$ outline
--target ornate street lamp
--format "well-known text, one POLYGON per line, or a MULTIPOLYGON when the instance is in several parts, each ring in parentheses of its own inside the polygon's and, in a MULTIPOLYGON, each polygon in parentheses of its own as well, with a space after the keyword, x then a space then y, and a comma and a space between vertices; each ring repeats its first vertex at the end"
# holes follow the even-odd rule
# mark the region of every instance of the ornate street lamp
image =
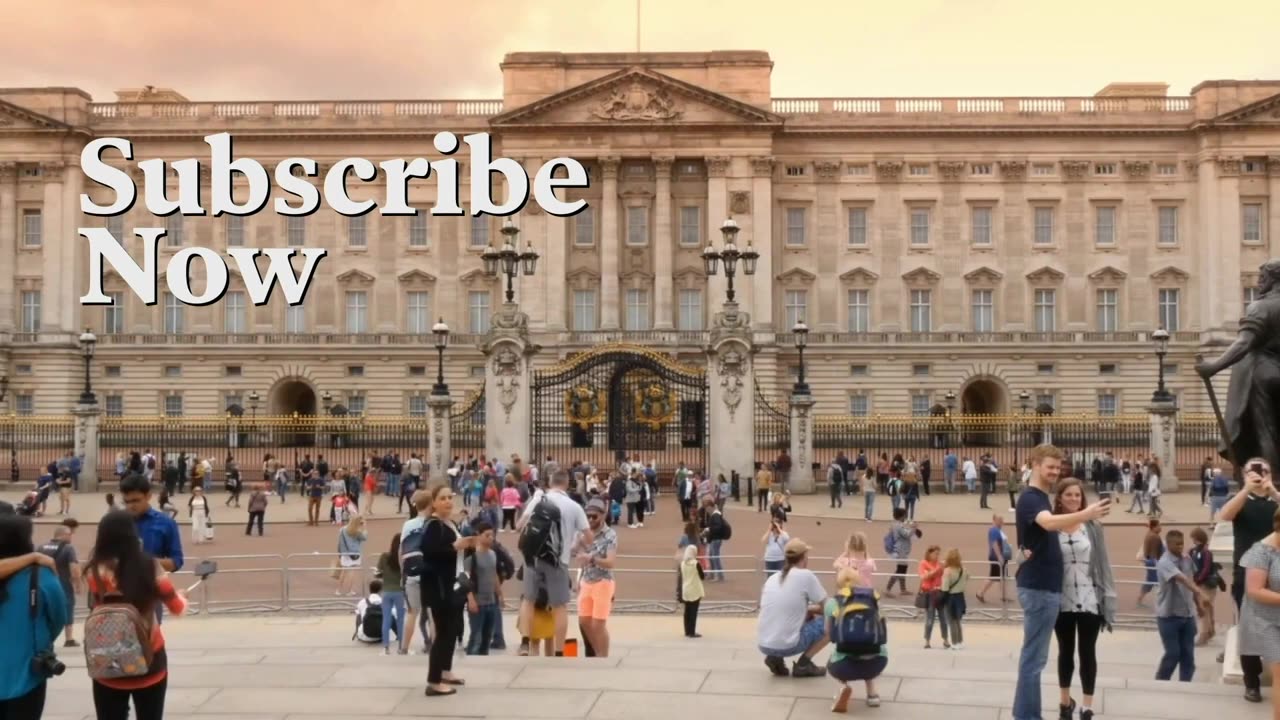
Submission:
POLYGON ((96 336, 87 328, 79 337, 79 343, 84 361, 84 388, 80 396, 80 403, 88 405, 96 404, 96 399, 91 386, 91 364, 97 340, 96 336))
POLYGON ((0 373, 0 403, 4 403, 6 399, 9 381, 8 375, 4 373, 0 373))
POLYGON ((1024 390, 1019 393, 1019 397, 1021 412, 1023 415, 1027 414, 1031 397, 1030 392, 1024 390))
POLYGON ((253 390, 248 396, 248 400, 252 414, 252 418, 256 420, 256 412, 260 402, 260 394, 253 390))
POLYGON ((736 222, 730 216, 720 227, 724 243, 724 248, 718 251, 709 243, 702 253, 706 274, 710 277, 717 274, 718 266, 722 261, 727 281, 727 302, 731 303, 735 300, 734 278, 736 274, 738 261, 742 260, 742 273, 747 276, 755 275, 759 255, 749 242, 745 250, 739 250, 735 243, 736 237, 740 229, 736 222))
MULTIPOLYGON (((799 369, 798 378, 793 387, 793 393, 799 395, 807 395, 811 393, 805 378, 804 350, 807 345, 807 336, 810 330, 801 318, 792 329, 795 345, 799 353, 799 369)), ((729 297, 732 298, 732 292, 729 297)))
POLYGON ((328 415, 333 403, 333 398, 332 393, 326 390, 321 395, 322 405, 326 416, 328 415))
POLYGON ((1169 332, 1163 327, 1159 327, 1152 333, 1151 338, 1155 345, 1155 351, 1158 361, 1158 386, 1152 397, 1152 401, 1158 403, 1168 403, 1174 400, 1173 395, 1167 390, 1165 382, 1165 358, 1168 352, 1168 346, 1170 338, 1169 332))
POLYGON ((450 329, 441 317, 431 330, 435 338, 435 346, 438 352, 437 378, 432 390, 432 396, 447 396, 450 390, 444 381, 443 370, 443 361, 445 350, 448 344, 450 329))
POLYGON ((484 266, 484 271, 487 275, 496 276, 500 273, 506 275, 506 303, 514 303, 514 277, 523 270, 524 276, 531 276, 535 274, 537 260, 539 256, 532 246, 531 242, 527 243, 525 251, 521 252, 517 250, 519 230, 508 217, 501 231, 504 237, 502 248, 496 250, 490 246, 485 249, 481 256, 484 266))
POLYGON ((956 393, 950 390, 945 393, 944 397, 947 409, 947 416, 950 417, 954 409, 957 397, 956 393))

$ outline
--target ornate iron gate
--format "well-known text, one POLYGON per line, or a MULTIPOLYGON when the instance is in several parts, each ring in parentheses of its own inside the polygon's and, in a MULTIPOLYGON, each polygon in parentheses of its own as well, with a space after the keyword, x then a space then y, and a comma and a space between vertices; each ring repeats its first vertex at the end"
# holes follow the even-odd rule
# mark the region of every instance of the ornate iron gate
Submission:
POLYGON ((677 363, 668 357, 636 345, 610 345, 572 357, 548 369, 533 373, 531 446, 535 457, 540 461, 551 455, 564 466, 580 460, 600 469, 616 467, 623 456, 655 461, 661 478, 669 478, 680 461, 694 469, 705 469, 709 427, 707 378, 703 369, 677 363))
POLYGON ((779 456, 782 450, 790 450, 790 409, 785 400, 771 399, 765 396, 758 382, 755 386, 755 441, 756 463, 770 463, 779 456))

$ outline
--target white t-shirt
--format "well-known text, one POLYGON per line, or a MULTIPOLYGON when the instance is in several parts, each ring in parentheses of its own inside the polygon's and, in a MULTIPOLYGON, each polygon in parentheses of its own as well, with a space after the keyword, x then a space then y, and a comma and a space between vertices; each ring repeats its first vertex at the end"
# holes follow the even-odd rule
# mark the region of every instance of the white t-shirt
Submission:
POLYGON ((976 479, 978 475, 976 466, 972 460, 966 460, 963 464, 962 472, 964 477, 967 479, 971 478, 976 479))
POLYGON ((822 603, 827 598, 827 593, 816 575, 808 569, 794 568, 787 573, 784 582, 782 572, 770 576, 764 585, 761 598, 758 624, 757 643, 760 647, 773 650, 785 650, 794 647, 799 640, 800 634, 809 606, 822 603))
MULTIPOLYGON (((563 491, 552 489, 544 495, 560 510, 561 540, 561 565, 568 568, 572 563, 573 550, 581 533, 588 529, 588 525, 584 509, 563 491)), ((522 530, 534 509, 544 496, 543 490, 537 490, 526 505, 519 522, 519 526, 522 530)))

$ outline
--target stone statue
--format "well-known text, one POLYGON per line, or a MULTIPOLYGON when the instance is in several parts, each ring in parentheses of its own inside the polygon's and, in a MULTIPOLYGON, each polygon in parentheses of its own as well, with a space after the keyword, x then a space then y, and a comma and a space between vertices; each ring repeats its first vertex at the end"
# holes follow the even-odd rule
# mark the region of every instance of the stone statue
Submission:
POLYGON ((1280 467, 1280 371, 1280 259, 1273 259, 1261 266, 1259 283, 1260 297, 1247 308, 1234 343, 1215 360, 1198 360, 1196 367, 1198 374, 1208 382, 1213 376, 1231 367, 1231 375, 1225 413, 1221 416, 1224 424, 1224 446, 1219 450, 1223 457, 1238 464, 1255 457, 1265 458, 1273 468, 1280 467))

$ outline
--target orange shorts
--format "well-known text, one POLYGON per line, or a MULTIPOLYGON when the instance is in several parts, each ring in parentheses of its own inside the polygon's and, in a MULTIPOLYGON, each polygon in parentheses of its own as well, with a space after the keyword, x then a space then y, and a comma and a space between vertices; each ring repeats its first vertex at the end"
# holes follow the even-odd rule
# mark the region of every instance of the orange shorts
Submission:
POLYGON ((593 582, 581 582, 578 600, 578 613, 579 617, 605 620, 610 616, 615 590, 615 580, 602 580, 593 582))

